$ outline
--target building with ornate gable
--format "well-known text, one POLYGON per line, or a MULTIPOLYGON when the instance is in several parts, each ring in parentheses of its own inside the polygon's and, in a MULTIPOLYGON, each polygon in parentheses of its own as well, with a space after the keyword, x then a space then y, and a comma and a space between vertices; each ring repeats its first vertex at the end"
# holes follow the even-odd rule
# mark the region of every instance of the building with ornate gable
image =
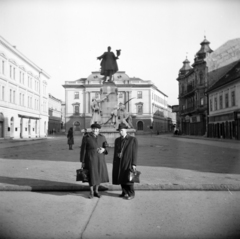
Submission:
POLYGON ((27 138, 46 137, 47 135, 48 121, 48 81, 50 77, 47 73, 26 57, 2 37, 0 37, 0 138, 8 139, 9 138, 27 138))
POLYGON ((184 134, 193 135, 206 135, 207 106, 208 105, 207 98, 205 92, 207 88, 207 68, 206 64, 205 59, 212 51, 209 45, 211 43, 205 38, 201 44, 201 48, 196 54, 194 61, 191 67, 188 58, 183 62, 183 66, 180 70, 177 80, 179 83, 179 124, 180 131, 184 134))
POLYGON ((180 70, 177 80, 179 83, 179 104, 177 112, 178 116, 177 122, 181 133, 189 135, 204 135, 209 137, 213 137, 235 139, 239 139, 239 129, 240 125, 239 120, 240 116, 239 113, 240 107, 239 78, 238 71, 240 56, 240 39, 234 39, 227 42, 213 52, 209 46, 210 42, 205 38, 201 45, 201 49, 197 52, 192 67, 187 59, 183 62, 183 66, 180 70))
MULTIPOLYGON (((167 125, 173 122, 168 120, 169 114, 169 110, 167 100, 168 100, 168 96, 162 92, 150 81, 145 81, 139 78, 130 78, 124 71, 116 72, 113 77, 114 81, 118 88, 118 103, 124 103, 128 112, 131 112, 133 120, 133 125, 137 132, 138 133, 142 133, 159 132, 167 132, 171 127, 167 125)), ((70 127, 74 126, 75 133, 80 133, 80 130, 90 127, 90 121, 92 116, 91 103, 93 98, 100 99, 100 87, 102 83, 101 76, 99 71, 94 71, 89 77, 80 79, 75 81, 66 81, 63 86, 65 89, 65 106, 66 132, 70 127)))

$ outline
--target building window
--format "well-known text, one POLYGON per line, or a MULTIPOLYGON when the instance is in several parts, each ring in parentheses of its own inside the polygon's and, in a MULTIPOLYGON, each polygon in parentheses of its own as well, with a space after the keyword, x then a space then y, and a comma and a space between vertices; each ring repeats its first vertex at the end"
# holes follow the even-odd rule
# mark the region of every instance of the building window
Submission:
POLYGON ((12 100, 12 90, 10 89, 9 101, 11 104, 12 100))
POLYGON ((99 93, 97 91, 95 94, 95 98, 98 99, 99 97, 99 93))
POLYGON ((119 98, 123 98, 123 93, 119 93, 119 98))
POLYGON ((23 72, 22 74, 22 84, 24 84, 24 80, 25 76, 23 72))
POLYGON ((223 99, 221 94, 219 97, 219 108, 222 109, 223 107, 223 99))
POLYGON ((210 111, 212 111, 212 99, 210 99, 210 111))
POLYGON ((229 107, 228 94, 227 92, 225 95, 225 108, 228 108, 229 107))
POLYGON ((74 92, 74 99, 79 99, 79 92, 74 92))
POLYGON ((9 75, 10 73, 10 78, 12 78, 12 66, 10 64, 9 75))
POLYGON ((141 105, 137 105, 137 112, 138 114, 142 114, 143 112, 143 106, 141 105))
POLYGON ((16 103, 15 100, 15 91, 13 91, 13 103, 15 104, 16 103))
POLYGON ((138 99, 142 98, 142 91, 138 91, 137 93, 137 97, 138 99))
POLYGON ((217 97, 215 97, 214 100, 214 110, 217 110, 217 97))
POLYGON ((231 94, 231 106, 235 106, 235 91, 232 91, 231 94))
POLYGON ((22 94, 22 106, 24 106, 24 94, 22 94))
POLYGON ((6 87, 2 86, 2 99, 4 102, 5 96, 5 94, 4 96, 5 92, 5 88, 6 87))
POLYGON ((203 106, 204 104, 204 100, 203 96, 200 100, 200 105, 203 106))
POLYGON ((2 60, 2 73, 4 76, 5 72, 5 62, 6 61, 2 60))
POLYGON ((77 115, 79 112, 79 105, 75 105, 74 107, 74 111, 77 115))
POLYGON ((13 78, 15 81, 15 67, 13 67, 13 78))
POLYGON ((203 83, 203 74, 202 70, 199 74, 200 82, 201 86, 203 83))

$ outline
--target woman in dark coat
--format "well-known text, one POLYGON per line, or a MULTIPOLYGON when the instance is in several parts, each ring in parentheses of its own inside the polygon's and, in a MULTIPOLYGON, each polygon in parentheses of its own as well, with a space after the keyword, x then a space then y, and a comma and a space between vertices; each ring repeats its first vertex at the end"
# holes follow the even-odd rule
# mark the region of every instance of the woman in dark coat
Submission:
POLYGON ((101 198, 99 193, 98 190, 100 183, 109 182, 108 172, 107 167, 105 160, 105 154, 109 154, 106 148, 107 147, 107 143, 105 138, 102 134, 98 134, 101 127, 99 124, 95 123, 91 125, 92 131, 93 132, 89 133, 83 137, 82 142, 80 154, 80 162, 82 162, 82 167, 89 170, 89 180, 90 192, 89 199, 93 198, 93 196, 101 198))
POLYGON ((68 132, 67 136, 68 140, 69 150, 72 150, 72 146, 74 143, 73 128, 71 127, 68 132))
POLYGON ((117 185, 121 184, 122 189, 122 193, 119 197, 126 197, 126 199, 130 200, 134 198, 135 194, 134 188, 134 184, 133 182, 129 182, 128 176, 129 174, 129 170, 136 170, 137 161, 137 157, 138 143, 136 138, 129 135, 127 133, 126 129, 127 127, 121 124, 120 124, 118 129, 121 136, 115 140, 114 156, 113 161, 113 167, 112 176, 113 184, 117 185))

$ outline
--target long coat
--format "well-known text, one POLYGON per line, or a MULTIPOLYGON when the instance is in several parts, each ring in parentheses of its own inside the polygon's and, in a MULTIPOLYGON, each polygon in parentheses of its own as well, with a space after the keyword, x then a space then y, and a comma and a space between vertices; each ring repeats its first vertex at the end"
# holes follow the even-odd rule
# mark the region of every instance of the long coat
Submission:
POLYGON ((105 53, 97 58, 102 59, 101 64, 100 62, 101 68, 101 75, 108 75, 109 77, 109 72, 111 72, 113 74, 117 72, 118 71, 118 67, 116 59, 118 59, 113 52, 103 52, 105 53))
POLYGON ((74 144, 74 140, 73 131, 71 130, 69 130, 67 136, 68 140, 67 144, 72 145, 74 144))
POLYGON ((126 134, 124 146, 122 148, 121 141, 121 137, 117 138, 115 141, 114 155, 113 162, 112 180, 114 184, 118 185, 119 184, 127 184, 129 183, 128 176, 129 171, 132 167, 132 165, 137 165, 137 157, 138 143, 136 138, 126 134), (121 147, 122 149, 122 156, 120 159, 117 154, 121 152, 121 147))
POLYGON ((100 183, 109 182, 108 172, 107 167, 105 160, 105 154, 108 154, 107 150, 104 151, 104 153, 100 154, 97 152, 97 148, 101 147, 106 149, 107 145, 107 143, 105 137, 101 134, 99 134, 96 138, 91 132, 83 137, 81 146, 80 155, 80 162, 84 162, 85 164, 84 168, 88 169, 89 171, 89 179, 90 177, 89 183, 91 186, 95 185, 99 185, 100 183))

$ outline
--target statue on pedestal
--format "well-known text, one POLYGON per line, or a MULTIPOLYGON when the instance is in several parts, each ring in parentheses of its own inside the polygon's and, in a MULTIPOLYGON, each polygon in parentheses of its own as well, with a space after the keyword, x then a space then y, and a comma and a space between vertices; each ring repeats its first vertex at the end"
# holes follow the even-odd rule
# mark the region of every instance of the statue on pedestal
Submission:
POLYGON ((102 60, 100 64, 101 66, 101 70, 100 74, 104 76, 103 81, 103 82, 112 81, 112 75, 118 71, 118 68, 117 61, 116 61, 120 55, 121 51, 122 50, 116 50, 117 57, 112 51, 111 53, 111 48, 109 45, 108 50, 108 51, 103 53, 101 56, 97 57, 98 61, 99 60, 103 59, 102 60), (108 76, 110 78, 107 80, 108 76))

